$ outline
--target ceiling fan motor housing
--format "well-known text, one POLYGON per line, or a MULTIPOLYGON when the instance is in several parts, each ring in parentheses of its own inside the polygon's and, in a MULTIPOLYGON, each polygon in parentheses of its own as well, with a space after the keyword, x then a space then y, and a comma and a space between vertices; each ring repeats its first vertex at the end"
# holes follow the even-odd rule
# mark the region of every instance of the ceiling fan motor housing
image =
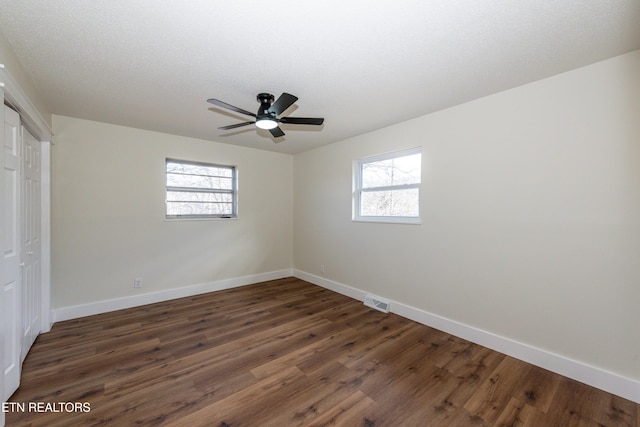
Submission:
POLYGON ((263 117, 272 118, 276 117, 274 113, 267 111, 270 109, 271 105, 275 98, 274 95, 267 93, 261 93, 257 95, 257 99, 261 104, 257 114, 258 118, 263 117))

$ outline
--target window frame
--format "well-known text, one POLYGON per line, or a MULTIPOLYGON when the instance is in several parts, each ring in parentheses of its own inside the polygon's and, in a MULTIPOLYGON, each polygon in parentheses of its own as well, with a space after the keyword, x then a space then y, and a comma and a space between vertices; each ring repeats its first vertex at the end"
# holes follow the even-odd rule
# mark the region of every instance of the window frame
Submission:
POLYGON ((165 220, 225 220, 238 218, 238 167, 235 165, 225 165, 221 164, 197 161, 185 160, 166 157, 165 162, 164 174, 165 182, 165 220), (181 187, 169 186, 167 183, 167 165, 170 163, 178 163, 186 165, 212 167, 231 170, 232 176, 231 178, 232 186, 231 190, 200 187, 181 187), (232 214, 200 214, 178 215, 168 214, 168 191, 188 193, 191 192, 202 192, 218 194, 231 194, 232 198, 232 214))
POLYGON ((405 224, 421 224, 421 210, 420 205, 422 181, 422 146, 358 159, 353 162, 353 197, 352 220, 358 222, 398 223, 405 224), (420 154, 420 182, 411 184, 408 184, 362 188, 362 173, 363 165, 407 156, 420 154), (362 194, 365 192, 403 190, 407 189, 418 189, 418 216, 373 216, 361 214, 361 208, 362 194))

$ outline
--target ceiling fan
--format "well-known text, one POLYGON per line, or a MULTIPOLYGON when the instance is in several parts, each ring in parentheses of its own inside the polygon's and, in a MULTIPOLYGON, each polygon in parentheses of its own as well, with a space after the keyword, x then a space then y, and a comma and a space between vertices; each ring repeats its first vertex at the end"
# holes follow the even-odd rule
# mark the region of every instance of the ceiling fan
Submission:
POLYGON ((268 130, 274 138, 285 136, 278 123, 308 125, 322 125, 325 118, 285 117, 277 117, 281 114, 299 99, 295 96, 284 92, 274 103, 274 95, 267 93, 261 93, 257 95, 257 100, 260 104, 257 114, 252 113, 243 109, 233 106, 217 99, 208 99, 207 102, 223 108, 249 116, 255 117, 255 121, 246 122, 220 127, 217 129, 224 130, 228 130, 252 124, 254 124, 259 128, 268 130))

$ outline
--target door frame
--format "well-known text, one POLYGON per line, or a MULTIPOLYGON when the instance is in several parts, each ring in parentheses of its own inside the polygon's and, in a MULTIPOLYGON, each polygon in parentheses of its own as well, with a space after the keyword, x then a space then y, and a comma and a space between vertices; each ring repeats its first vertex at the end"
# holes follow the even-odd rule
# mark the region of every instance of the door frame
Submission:
POLYGON ((0 101, 10 105, 19 112, 22 124, 32 133, 41 144, 41 255, 42 259, 41 274, 41 311, 40 315, 41 323, 40 331, 44 333, 50 330, 53 323, 51 305, 51 168, 52 130, 47 122, 29 99, 17 82, 4 66, 0 63, 0 101))

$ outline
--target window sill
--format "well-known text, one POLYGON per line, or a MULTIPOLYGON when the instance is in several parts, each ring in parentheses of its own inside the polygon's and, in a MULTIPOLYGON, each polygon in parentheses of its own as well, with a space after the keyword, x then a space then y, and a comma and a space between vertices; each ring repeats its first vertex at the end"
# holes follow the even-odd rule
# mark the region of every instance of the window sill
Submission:
POLYGON ((232 216, 230 217, 187 217, 173 218, 169 218, 165 217, 164 220, 169 222, 182 221, 222 221, 237 220, 239 216, 232 216))
POLYGON ((422 224, 421 218, 399 217, 357 217, 352 219, 353 222, 381 223, 397 224, 418 225, 422 224))

